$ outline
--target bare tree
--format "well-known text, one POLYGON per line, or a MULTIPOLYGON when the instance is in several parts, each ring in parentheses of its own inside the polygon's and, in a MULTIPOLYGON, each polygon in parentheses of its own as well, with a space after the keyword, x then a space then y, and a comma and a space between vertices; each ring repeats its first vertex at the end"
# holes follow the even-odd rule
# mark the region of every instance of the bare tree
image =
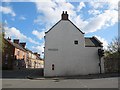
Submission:
POLYGON ((118 57, 120 55, 119 48, 120 43, 119 42, 119 38, 117 37, 115 37, 110 44, 108 44, 107 50, 105 52, 105 57, 118 57))

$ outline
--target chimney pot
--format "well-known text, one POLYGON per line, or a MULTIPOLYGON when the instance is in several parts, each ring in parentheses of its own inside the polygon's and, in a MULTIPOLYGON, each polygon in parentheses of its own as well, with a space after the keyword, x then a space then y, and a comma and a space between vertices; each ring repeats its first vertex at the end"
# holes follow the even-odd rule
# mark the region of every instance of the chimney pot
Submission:
POLYGON ((20 44, 24 49, 26 45, 26 43, 25 42, 21 42, 20 44))
POLYGON ((9 37, 6 39, 9 41, 11 41, 11 38, 9 37))
POLYGON ((40 54, 37 55, 40 57, 40 54))
POLYGON ((61 16, 61 19, 64 20, 68 20, 68 15, 66 10, 64 14, 64 10, 61 16))
POLYGON ((17 44, 19 44, 19 39, 14 39, 13 42, 17 44))
POLYGON ((67 11, 64 13, 67 14, 67 11))

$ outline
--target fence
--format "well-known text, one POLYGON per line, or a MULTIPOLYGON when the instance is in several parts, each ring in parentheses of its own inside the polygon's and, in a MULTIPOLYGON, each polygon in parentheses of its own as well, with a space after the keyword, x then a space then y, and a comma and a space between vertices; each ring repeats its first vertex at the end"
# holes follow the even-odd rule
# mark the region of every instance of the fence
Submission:
POLYGON ((119 68, 120 70, 120 63, 119 62, 120 58, 119 58, 115 57, 117 58, 104 58, 105 62, 104 61, 105 73, 116 73, 120 71, 119 68))

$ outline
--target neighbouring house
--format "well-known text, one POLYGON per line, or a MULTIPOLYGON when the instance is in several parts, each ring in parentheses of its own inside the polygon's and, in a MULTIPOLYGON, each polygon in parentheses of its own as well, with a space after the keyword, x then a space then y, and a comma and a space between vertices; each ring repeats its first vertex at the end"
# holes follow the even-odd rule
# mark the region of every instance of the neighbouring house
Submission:
POLYGON ((15 39, 14 38, 13 43, 10 38, 6 39, 5 38, 3 39, 5 44, 4 47, 4 51, 2 55, 2 65, 3 69, 17 69, 32 68, 42 68, 44 67, 44 63, 43 59, 40 58, 40 54, 36 53, 34 53, 26 48, 26 43, 24 42, 19 42, 19 39, 15 39))
POLYGON ((27 49, 27 58, 26 67, 29 68, 43 68, 44 66, 43 67, 44 63, 43 59, 40 58, 40 54, 36 53, 38 52, 34 53, 31 51, 27 49))
POLYGON ((6 39, 5 38, 3 39, 5 44, 4 49, 4 51, 2 55, 2 67, 6 69, 17 69, 26 68, 26 57, 27 53, 25 49, 24 50, 26 43, 19 43, 19 39, 15 39, 14 38, 13 43, 10 38, 6 39))
POLYGON ((70 21, 67 12, 64 12, 64 10, 61 16, 61 20, 56 23, 51 29, 46 32, 45 33, 45 49, 44 72, 44 76, 64 76, 79 75, 83 75, 100 73, 100 72, 104 73, 104 63, 103 58, 99 59, 98 53, 98 49, 102 49, 103 47, 101 42, 95 37, 89 37, 91 38, 84 37, 84 33, 75 25, 70 21))
POLYGON ((13 69, 14 55, 14 49, 15 49, 13 45, 11 44, 9 40, 11 39, 8 40, 4 38, 3 37, 4 46, 3 47, 2 60, 2 69, 13 69))

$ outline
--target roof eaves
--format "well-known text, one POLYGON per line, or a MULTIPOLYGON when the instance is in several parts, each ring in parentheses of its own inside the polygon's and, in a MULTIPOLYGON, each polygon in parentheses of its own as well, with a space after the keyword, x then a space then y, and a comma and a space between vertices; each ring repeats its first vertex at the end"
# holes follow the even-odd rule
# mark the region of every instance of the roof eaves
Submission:
POLYGON ((67 20, 71 22, 69 23, 72 23, 82 34, 86 34, 80 30, 73 22, 69 20, 67 20))
POLYGON ((85 45, 85 47, 98 47, 96 46, 95 46, 85 45))
POLYGON ((11 42, 15 48, 17 48, 23 51, 26 51, 23 47, 17 44, 11 42))
POLYGON ((55 27, 61 20, 60 20, 54 25, 47 31, 44 33, 47 34, 50 30, 51 32, 51 29, 55 27))
POLYGON ((13 43, 4 38, 4 40, 6 40, 11 46, 16 47, 12 44, 13 43))
POLYGON ((100 40, 96 39, 98 38, 94 36, 91 38, 93 38, 99 42, 101 44, 103 44, 100 40))

